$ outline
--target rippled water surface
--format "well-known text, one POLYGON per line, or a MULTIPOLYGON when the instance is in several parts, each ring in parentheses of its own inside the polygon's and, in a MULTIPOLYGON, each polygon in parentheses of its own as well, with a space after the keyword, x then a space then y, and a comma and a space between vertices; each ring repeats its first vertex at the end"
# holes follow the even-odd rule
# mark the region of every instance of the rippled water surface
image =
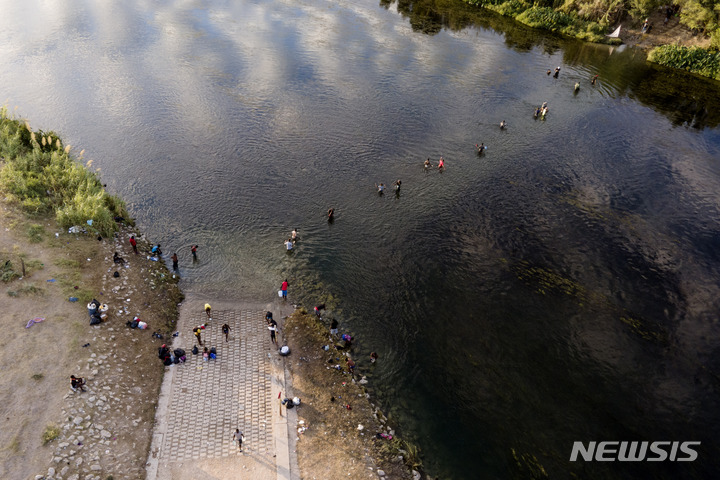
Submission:
POLYGON ((647 65, 641 52, 560 40, 461 4, 443 7, 426 2, 323 1, 12 2, 0 1, 5 26, 0 43, 0 93, 36 128, 56 131, 92 159, 111 191, 125 198, 140 227, 169 251, 178 251, 185 290, 200 296, 271 302, 282 279, 289 278, 291 301, 311 305, 324 301, 343 329, 356 336, 359 368, 369 376, 371 390, 407 438, 421 445, 428 471, 443 478, 529 478, 539 465, 556 478, 711 478, 718 470, 720 359, 718 346, 720 298, 720 84, 647 65), (701 440, 696 463, 569 463, 572 442, 596 440, 701 440), (302 236, 295 252, 287 255, 282 244, 294 226, 302 236), (374 183, 390 183, 402 179, 402 193, 376 194, 374 183), (447 170, 423 171, 422 162, 443 156, 447 170), (546 121, 532 119, 533 109, 546 100, 550 106, 546 121), (190 263, 190 244, 199 243, 200 263, 190 263), (364 359, 374 349, 381 358, 372 368, 364 359), (329 225, 324 212, 334 206, 337 220, 329 225), (482 158, 475 154, 477 141, 489 146, 482 158), (544 73, 560 65, 558 80, 544 73))

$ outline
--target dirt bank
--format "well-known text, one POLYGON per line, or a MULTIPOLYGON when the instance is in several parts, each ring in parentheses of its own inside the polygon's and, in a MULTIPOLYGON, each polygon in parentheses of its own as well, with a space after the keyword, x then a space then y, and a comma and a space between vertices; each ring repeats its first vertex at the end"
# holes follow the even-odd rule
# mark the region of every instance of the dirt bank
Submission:
POLYGON ((664 24, 665 16, 664 10, 660 8, 647 17, 650 22, 652 27, 648 33, 643 34, 641 30, 642 26, 642 22, 634 21, 629 15, 620 25, 622 26, 620 38, 625 44, 638 47, 649 50, 657 46, 663 45, 674 44, 685 46, 697 46, 707 48, 710 43, 710 39, 702 35, 696 35, 688 28, 680 23, 678 16, 673 16, 664 24))
MULTIPOLYGON (((0 202, 0 257, 8 273, 0 284, 3 312, 0 322, 3 332, 0 361, 3 366, 1 397, 3 427, 0 431, 0 478, 31 479, 41 476, 58 480, 95 479, 144 479, 157 395, 164 368, 157 358, 157 347, 162 341, 151 336, 154 330, 167 330, 176 317, 176 304, 182 298, 174 280, 163 263, 149 260, 145 254, 135 256, 127 239, 133 231, 124 226, 115 238, 98 239, 91 234, 70 234, 59 229, 52 218, 29 219, 0 202), (109 316, 104 323, 90 327, 87 303, 92 297, 109 306, 109 316), (70 389, 70 374, 82 376, 87 380, 87 392, 74 393, 70 389), (136 315, 146 321, 150 328, 146 330, 128 329, 125 324, 136 315), (124 265, 112 262, 115 250, 125 259, 124 265), (26 328, 32 319, 43 320, 26 328)), ((138 247, 148 249, 141 236, 138 247)))
POLYGON ((393 479, 421 478, 420 473, 412 471, 413 467, 419 469, 421 464, 417 450, 399 439, 380 410, 373 406, 363 386, 366 381, 360 372, 350 373, 347 360, 352 354, 352 349, 337 349, 335 342, 339 339, 330 337, 328 329, 315 315, 309 315, 302 309, 287 318, 284 327, 284 337, 293 351, 288 360, 292 376, 293 391, 303 401, 298 413, 298 438, 297 447, 299 467, 303 479, 347 478, 354 479, 380 478, 393 479))

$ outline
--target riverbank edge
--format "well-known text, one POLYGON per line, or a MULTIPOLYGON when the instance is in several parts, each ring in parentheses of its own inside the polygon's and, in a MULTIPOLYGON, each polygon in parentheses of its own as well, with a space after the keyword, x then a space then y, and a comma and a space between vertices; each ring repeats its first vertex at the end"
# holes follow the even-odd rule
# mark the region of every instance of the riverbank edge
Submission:
MULTIPOLYGON (((331 439, 341 444, 353 438, 358 440, 364 449, 368 468, 376 470, 379 478, 417 480, 430 477, 422 468, 422 456, 418 447, 412 443, 404 440, 396 434, 396 427, 373 400, 365 386, 368 382, 362 371, 350 372, 347 363, 350 352, 342 346, 338 338, 330 336, 328 328, 318 316, 309 313, 305 307, 298 305, 296 309, 284 322, 283 335, 292 352, 287 367, 295 385, 304 393, 303 403, 311 403, 315 412, 323 412, 314 422, 309 414, 298 414, 306 423, 302 425, 309 429, 315 429, 321 421, 325 430, 341 432, 337 438, 331 439), (352 409, 345 409, 346 401, 352 402, 352 409), (392 435, 391 439, 377 436, 381 434, 392 435), (336 363, 331 367, 329 361, 336 363), (315 390, 309 389, 310 384, 315 390), (299 357, 301 362, 295 361, 299 357)), ((297 447, 301 473, 303 473, 303 462, 308 456, 319 452, 305 439, 306 435, 300 435, 297 447)), ((317 458, 318 463, 322 463, 322 458, 317 458)))
MULTIPOLYGON (((492 3, 481 0, 463 0, 464 2, 479 8, 492 11, 530 27, 593 43, 619 45, 625 42, 620 38, 612 38, 605 35, 610 26, 596 22, 583 20, 573 12, 569 14, 549 7, 540 7, 520 1, 510 0, 492 3)), ((720 80, 720 52, 709 48, 698 46, 685 46, 677 44, 680 39, 676 37, 673 42, 660 45, 634 44, 648 53, 647 61, 671 68, 681 70, 715 80, 720 80)), ((640 30, 629 28, 620 21, 617 26, 622 26, 634 36, 643 35, 640 30)), ((690 28, 684 27, 684 32, 690 32, 690 28)))
MULTIPOLYGON (((97 297, 109 302, 108 295, 103 295, 100 279, 111 277, 107 262, 113 265, 112 253, 130 249, 129 237, 135 235, 139 252, 149 252, 151 244, 127 214, 124 202, 119 198, 106 193, 102 184, 103 200, 109 207, 107 212, 123 213, 125 218, 115 217, 114 223, 84 222, 72 237, 82 257, 93 257, 94 262, 80 263, 68 261, 65 252, 57 246, 64 244, 65 233, 48 234, 47 229, 62 232, 66 229, 58 217, 59 208, 34 213, 26 208, 26 203, 0 186, 0 204, 5 216, 13 219, 7 228, 17 231, 15 238, 17 250, 22 252, 32 243, 39 244, 42 251, 58 265, 62 265, 68 278, 73 278, 74 287, 60 283, 61 291, 40 294, 55 296, 57 301, 67 301, 69 296, 83 312, 85 304, 97 297), (36 228, 36 237, 22 238, 21 231, 36 228), (85 282, 85 278, 93 278, 97 282, 85 282)), ((148 304, 152 298, 152 329, 168 338, 175 327, 179 314, 178 308, 185 297, 178 284, 180 278, 172 273, 164 261, 145 260, 145 254, 129 258, 131 263, 140 262, 134 273, 139 281, 132 286, 138 291, 146 289, 148 293, 138 302, 148 304)), ((35 386, 31 396, 54 397, 62 404, 62 416, 55 421, 55 432, 43 432, 44 444, 55 451, 47 467, 48 474, 34 477, 50 478, 68 456, 65 449, 72 448, 73 441, 68 442, 66 437, 75 438, 75 427, 87 431, 86 437, 78 445, 86 452, 107 442, 105 435, 95 438, 90 433, 93 424, 77 423, 68 413, 78 401, 89 401, 91 405, 82 405, 88 410, 97 408, 97 416, 106 415, 107 407, 100 408, 103 402, 94 403, 95 395, 102 396, 102 390, 96 394, 71 395, 57 390, 42 392, 35 386)), ((12 151, 13 135, 28 137, 31 149, 29 154, 46 153, 51 145, 56 155, 70 160, 70 169, 82 172, 83 178, 100 181, 98 175, 71 155, 69 146, 65 146, 55 132, 32 131, 27 120, 7 116, 7 108, 3 106, 0 116, 4 127, 12 123, 10 130, 3 128, 0 132, 0 172, 16 159, 7 153, 12 151)), ((137 405, 137 411, 147 412, 156 410, 164 373, 158 374, 158 364, 149 357, 146 362, 135 362, 133 376, 145 378, 148 383, 144 383, 142 406, 137 405)), ((94 393, 97 381, 103 382, 104 372, 125 366, 115 356, 92 353, 99 341, 81 352, 78 361, 87 355, 88 371, 88 390, 94 393)), ((135 426, 133 436, 140 446, 142 454, 121 460, 130 465, 144 465, 150 451, 152 436, 152 418, 135 426)), ((48 168, 44 179, 49 181, 47 185, 41 184, 40 188, 50 193, 53 188, 62 183, 67 172, 62 169, 48 168)), ((120 325, 106 322, 84 331, 91 335, 106 335, 114 339, 120 325), (100 328, 108 325, 113 325, 107 329, 100 328)), ((126 355, 133 352, 137 338, 125 340, 118 338, 112 346, 126 346, 126 355)), ((154 351, 155 338, 144 342, 142 350, 154 351)), ((73 470, 89 467, 78 462, 65 474, 74 479, 73 470)), ((114 267, 122 272, 121 278, 130 274, 115 262, 114 267)), ((110 317, 121 322, 120 312, 112 311, 110 317)), ((15 297, 13 302, 31 300, 31 297, 15 297)), ((57 344, 57 348, 74 348, 73 345, 57 344)), ((99 473, 97 462, 91 469, 94 473, 99 473)), ((27 280, 33 281, 33 276, 28 271, 27 280)), ((117 291, 123 298, 130 294, 117 291)), ((96 220, 91 214, 86 220, 96 220)), ((18 279, 24 280, 25 274, 18 279)))

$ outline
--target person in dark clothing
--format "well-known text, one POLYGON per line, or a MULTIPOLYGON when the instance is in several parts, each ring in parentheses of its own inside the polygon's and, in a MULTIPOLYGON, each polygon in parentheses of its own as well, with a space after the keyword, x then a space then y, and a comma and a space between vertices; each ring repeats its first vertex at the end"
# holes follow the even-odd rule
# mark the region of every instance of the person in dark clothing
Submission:
POLYGON ((556 67, 555 72, 554 71, 553 77, 557 79, 559 77, 560 67, 558 67, 560 66, 556 67))
POLYGON ((328 221, 331 222, 334 220, 334 208, 330 208, 328 211, 328 221))
POLYGON ((173 264, 173 270, 177 271, 178 269, 178 260, 177 253, 173 253, 172 257, 171 257, 173 264))
POLYGON ((71 387, 73 391, 85 391, 85 380, 81 377, 77 377, 73 375, 71 375, 71 387))
POLYGON ((191 246, 191 252, 193 257, 193 261, 197 261, 197 251, 198 245, 195 245, 191 246))
POLYGON ((226 322, 222 327, 222 333, 224 334, 226 341, 227 343, 230 329, 229 325, 226 322))
POLYGON ((332 334, 334 335, 338 333, 338 323, 336 319, 332 319, 330 327, 330 334, 332 334))

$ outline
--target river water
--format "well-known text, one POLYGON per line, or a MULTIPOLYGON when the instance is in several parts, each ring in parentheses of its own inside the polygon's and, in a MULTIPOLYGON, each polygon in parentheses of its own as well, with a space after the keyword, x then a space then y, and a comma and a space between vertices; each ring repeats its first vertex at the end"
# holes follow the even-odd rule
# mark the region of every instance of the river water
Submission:
POLYGON ((371 392, 406 437, 421 446, 427 471, 442 478, 532 478, 541 466, 551 478, 711 478, 720 469, 720 359, 718 313, 720 306, 720 84, 646 64, 643 52, 563 40, 461 4, 356 0, 46 2, 2 0, 4 34, 0 41, 0 93, 35 128, 54 130, 91 160, 112 192, 125 198, 141 229, 168 252, 178 251, 184 290, 200 297, 272 302, 283 278, 290 281, 290 302, 311 306, 321 302, 355 338, 359 369, 368 375, 371 392), (606 440, 701 441, 696 462, 568 462, 573 442, 606 440), (282 244, 294 226, 301 235, 295 251, 287 255, 282 244), (401 193, 376 194, 375 183, 391 184, 401 178, 401 193), (423 160, 446 159, 446 171, 423 171, 423 160), (543 102, 550 104, 547 119, 533 120, 532 111, 543 102), (199 262, 191 263, 190 244, 199 244, 199 262), (374 349, 381 357, 373 367, 365 359, 374 349), (475 154, 478 141, 489 146, 482 158, 475 154), (327 208, 335 207, 335 223, 326 222, 327 208), (560 65, 558 80, 544 73, 560 65))

